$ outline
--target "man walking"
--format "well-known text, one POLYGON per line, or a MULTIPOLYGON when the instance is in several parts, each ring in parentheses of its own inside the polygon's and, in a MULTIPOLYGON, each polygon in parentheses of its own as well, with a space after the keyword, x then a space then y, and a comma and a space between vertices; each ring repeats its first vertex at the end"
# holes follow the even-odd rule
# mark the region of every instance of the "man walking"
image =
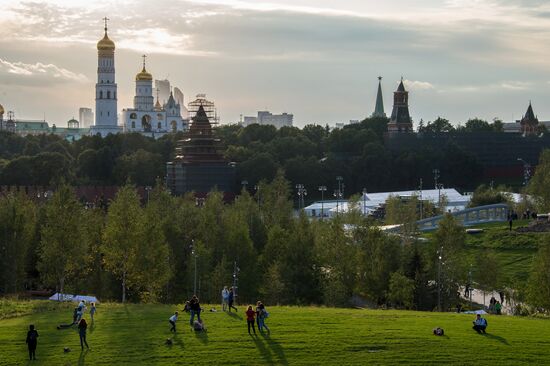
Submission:
POLYGON ((224 286, 224 287, 221 293, 222 299, 222 311, 226 311, 226 309, 228 305, 229 292, 227 286, 224 286))

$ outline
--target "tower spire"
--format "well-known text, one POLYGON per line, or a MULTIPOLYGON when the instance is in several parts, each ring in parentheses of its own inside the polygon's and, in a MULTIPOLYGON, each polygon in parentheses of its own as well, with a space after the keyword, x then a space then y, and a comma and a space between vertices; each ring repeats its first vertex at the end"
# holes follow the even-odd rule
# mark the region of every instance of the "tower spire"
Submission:
POLYGON ((375 109, 371 117, 386 117, 386 115, 384 111, 383 98, 381 87, 381 83, 382 77, 378 75, 379 85, 378 83, 378 88, 376 100, 375 109))
POLYGON ((108 26, 108 20, 111 20, 107 17, 105 17, 103 18, 104 22, 104 27, 105 35, 107 34, 108 26))
POLYGON ((148 57, 144 54, 143 56, 142 54, 143 62, 143 70, 145 70, 146 62, 146 57, 148 57))

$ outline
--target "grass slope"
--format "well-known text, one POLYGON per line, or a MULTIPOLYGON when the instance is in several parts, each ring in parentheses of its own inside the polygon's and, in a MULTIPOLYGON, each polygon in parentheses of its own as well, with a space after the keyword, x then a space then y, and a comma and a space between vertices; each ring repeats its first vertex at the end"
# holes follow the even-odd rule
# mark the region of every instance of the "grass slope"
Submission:
MULTIPOLYGON (((471 262, 475 263, 475 257, 479 255, 484 255, 485 251, 491 251, 495 253, 497 259, 501 265, 501 272, 506 283, 511 283, 518 280, 523 281, 527 280, 531 267, 533 258, 537 251, 540 244, 550 233, 521 233, 514 231, 510 232, 507 221, 506 223, 492 223, 473 226, 467 228, 479 228, 485 230, 481 233, 467 235, 466 250, 466 254, 469 258, 471 262)), ((514 229, 529 225, 529 220, 520 220, 514 222, 514 229)), ((423 236, 429 239, 433 238, 434 232, 423 234, 423 236)))
POLYGON ((102 304, 98 308, 95 326, 88 329, 88 341, 92 351, 81 353, 77 331, 72 329, 56 330, 56 325, 68 321, 72 315, 66 308, 0 320, 0 365, 181 365, 185 364, 212 365, 260 365, 264 364, 303 365, 429 364, 433 363, 462 364, 488 364, 539 365, 550 364, 550 322, 544 319, 488 316, 489 326, 487 335, 478 335, 471 328, 472 315, 397 311, 337 309, 305 307, 270 307, 269 325, 272 331, 270 336, 259 335, 255 337, 248 336, 241 306, 238 314, 216 313, 204 313, 204 319, 208 327, 208 333, 196 333, 190 330, 185 314, 178 323, 178 333, 174 336, 169 333, 168 319, 175 307, 166 305, 136 305, 102 304), (40 335, 36 362, 28 363, 24 341, 29 323, 35 323, 40 335), (442 326, 447 334, 443 338, 430 334, 435 326, 442 326), (164 345, 166 338, 173 338, 174 344, 170 346, 164 345), (63 347, 70 347, 72 352, 64 354, 63 347))

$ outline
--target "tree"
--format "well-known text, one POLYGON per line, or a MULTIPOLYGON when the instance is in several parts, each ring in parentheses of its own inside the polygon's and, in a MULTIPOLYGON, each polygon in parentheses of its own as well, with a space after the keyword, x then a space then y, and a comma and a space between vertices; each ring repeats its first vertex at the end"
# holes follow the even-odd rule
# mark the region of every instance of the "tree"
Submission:
POLYGON ((541 245, 533 263, 528 283, 527 298, 528 302, 532 305, 544 309, 546 312, 550 311, 550 241, 548 237, 546 237, 545 243, 541 245))
POLYGON ((4 293, 16 292, 22 289, 24 281, 26 277, 26 260, 34 232, 37 220, 37 215, 35 206, 26 196, 21 193, 16 195, 12 194, 0 199, 0 293, 4 293))
POLYGON ((41 229, 41 238, 38 268, 43 279, 48 283, 57 283, 60 294, 64 292, 66 280, 77 274, 84 268, 86 249, 86 242, 83 238, 82 231, 82 216, 83 208, 77 200, 71 187, 62 184, 46 205, 45 212, 45 220, 41 229))
POLYGON ((448 120, 440 117, 437 118, 437 119, 432 122, 428 122, 426 126, 422 128, 422 132, 435 133, 440 133, 451 132, 455 130, 454 127, 448 120))
POLYGON ((500 277, 500 265, 493 251, 486 251, 481 255, 476 256, 476 270, 477 268, 475 279, 479 287, 484 293, 484 305, 485 303, 485 293, 493 291, 499 289, 500 277))
POLYGON ((446 213, 440 222, 438 228, 434 234, 434 244, 432 248, 432 255, 433 275, 436 280, 441 296, 441 301, 442 309, 446 309, 457 300, 457 294, 460 285, 465 282, 465 266, 463 252, 466 239, 464 229, 451 214, 446 213))
POLYGON ((550 149, 544 149, 539 158, 539 163, 535 172, 529 183, 527 191, 533 195, 539 212, 550 212, 550 191, 548 188, 550 185, 550 149))
POLYGON ((474 118, 468 120, 463 128, 464 132, 491 132, 493 131, 493 127, 486 121, 478 118, 474 118))
POLYGON ((401 225, 401 233, 407 237, 409 237, 415 234, 417 229, 416 223, 419 218, 418 215, 420 207, 417 197, 414 196, 405 200, 400 197, 394 196, 390 196, 386 201, 386 213, 385 222, 389 225, 401 225))
POLYGON ((495 189, 488 187, 484 185, 480 185, 474 192, 470 201, 467 207, 476 207, 481 206, 501 203, 510 204, 512 201, 510 195, 503 192, 509 190, 505 187, 498 187, 495 189))
POLYGON ((399 307, 411 308, 413 305, 414 296, 415 284, 414 280, 407 277, 401 273, 395 271, 391 276, 389 282, 388 300, 396 306, 399 307))
POLYGON ((109 208, 106 225, 104 233, 104 241, 102 249, 104 254, 104 261, 107 268, 121 281, 122 297, 122 302, 126 302, 126 292, 129 285, 139 284, 139 271, 136 265, 137 260, 140 255, 139 250, 146 239, 145 231, 146 223, 143 212, 140 206, 140 200, 133 186, 125 185, 117 193, 109 208))

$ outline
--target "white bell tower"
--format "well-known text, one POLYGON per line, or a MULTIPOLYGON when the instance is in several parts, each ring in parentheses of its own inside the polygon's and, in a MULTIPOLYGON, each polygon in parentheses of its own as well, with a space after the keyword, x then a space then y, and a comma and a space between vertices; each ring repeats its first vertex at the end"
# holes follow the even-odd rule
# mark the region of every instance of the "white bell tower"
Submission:
POLYGON ((105 26, 105 33, 103 38, 97 43, 98 55, 98 62, 96 90, 95 101, 96 99, 95 124, 91 128, 90 132, 93 136, 99 134, 104 137, 110 133, 115 134, 121 132, 121 130, 117 123, 117 85, 115 81, 115 63, 114 59, 115 47, 114 41, 110 40, 107 34, 107 21, 110 20, 106 17, 104 18, 105 26))

